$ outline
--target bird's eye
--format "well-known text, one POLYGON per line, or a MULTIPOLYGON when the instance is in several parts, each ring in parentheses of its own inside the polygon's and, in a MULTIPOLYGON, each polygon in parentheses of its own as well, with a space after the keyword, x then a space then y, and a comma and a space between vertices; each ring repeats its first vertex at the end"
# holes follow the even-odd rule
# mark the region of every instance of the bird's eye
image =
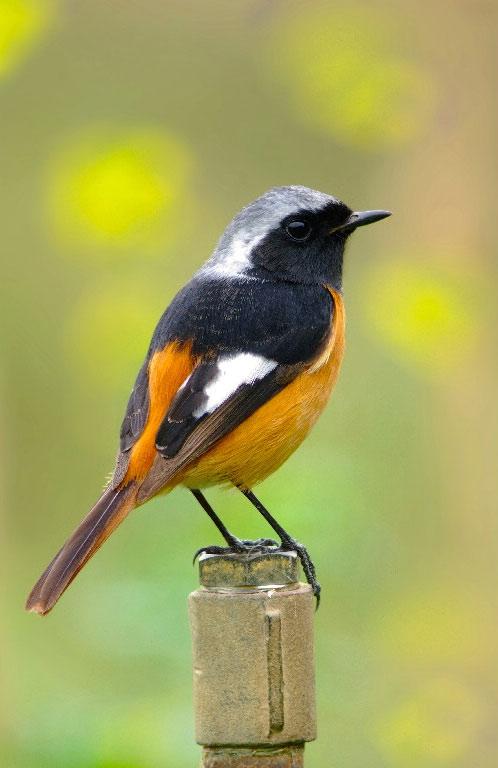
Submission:
POLYGON ((304 241, 310 236, 312 229, 311 225, 308 221, 297 219, 286 222, 285 230, 288 235, 294 240, 299 241, 304 241))

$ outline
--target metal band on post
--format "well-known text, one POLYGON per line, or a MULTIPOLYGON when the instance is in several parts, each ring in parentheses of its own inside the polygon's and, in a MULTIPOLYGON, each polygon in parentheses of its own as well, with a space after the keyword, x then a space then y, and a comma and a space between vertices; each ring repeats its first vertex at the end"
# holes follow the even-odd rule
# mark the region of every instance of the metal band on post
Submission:
POLYGON ((202 768, 303 768, 304 742, 316 738, 316 724, 313 649, 313 598, 310 586, 299 582, 299 564, 295 552, 202 555, 199 562, 201 587, 189 596, 189 604, 193 644, 195 721, 197 742, 203 747, 202 768))

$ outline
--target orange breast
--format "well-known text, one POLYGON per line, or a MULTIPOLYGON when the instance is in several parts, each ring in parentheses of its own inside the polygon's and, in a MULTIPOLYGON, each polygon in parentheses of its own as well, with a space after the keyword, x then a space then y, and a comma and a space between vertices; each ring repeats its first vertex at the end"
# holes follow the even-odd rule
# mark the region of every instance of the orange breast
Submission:
POLYGON ((340 294, 329 288, 335 304, 333 328, 328 343, 319 358, 285 388, 190 466, 181 476, 181 482, 188 487, 196 488, 233 482, 237 485, 250 488, 272 474, 293 452, 307 435, 325 407, 336 381, 343 355, 345 319, 343 300, 340 294))

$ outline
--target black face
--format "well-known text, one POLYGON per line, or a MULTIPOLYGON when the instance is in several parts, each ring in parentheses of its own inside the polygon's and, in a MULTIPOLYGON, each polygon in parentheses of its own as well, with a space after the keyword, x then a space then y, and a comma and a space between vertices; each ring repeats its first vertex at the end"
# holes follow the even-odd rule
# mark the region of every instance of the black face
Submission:
POLYGON ((274 279, 307 284, 326 284, 340 290, 342 281, 342 268, 344 247, 349 232, 331 232, 334 228, 344 224, 352 212, 350 208, 341 202, 333 202, 318 212, 303 210, 284 218, 278 227, 270 232, 255 248, 252 254, 252 260, 256 269, 271 273, 274 279))

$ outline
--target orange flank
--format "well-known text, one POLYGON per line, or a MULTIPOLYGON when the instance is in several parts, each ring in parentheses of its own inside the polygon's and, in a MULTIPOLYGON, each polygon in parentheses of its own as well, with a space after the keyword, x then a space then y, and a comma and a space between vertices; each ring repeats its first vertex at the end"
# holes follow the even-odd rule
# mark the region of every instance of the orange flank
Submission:
POLYGON ((173 398, 179 388, 195 368, 196 360, 192 353, 192 345, 173 342, 152 356, 148 366, 149 382, 149 394, 150 402, 148 419, 143 432, 131 450, 131 456, 129 464, 122 486, 133 480, 141 482, 151 467, 157 454, 155 445, 156 435, 173 398))
POLYGON ((240 487, 251 488, 274 472, 296 449, 308 434, 323 410, 334 388, 343 356, 345 341, 345 315, 342 297, 339 293, 329 288, 335 304, 333 327, 326 347, 317 359, 288 385, 203 455, 184 470, 180 479, 176 478, 167 487, 175 486, 179 481, 187 487, 200 488, 212 485, 234 483, 240 487))

